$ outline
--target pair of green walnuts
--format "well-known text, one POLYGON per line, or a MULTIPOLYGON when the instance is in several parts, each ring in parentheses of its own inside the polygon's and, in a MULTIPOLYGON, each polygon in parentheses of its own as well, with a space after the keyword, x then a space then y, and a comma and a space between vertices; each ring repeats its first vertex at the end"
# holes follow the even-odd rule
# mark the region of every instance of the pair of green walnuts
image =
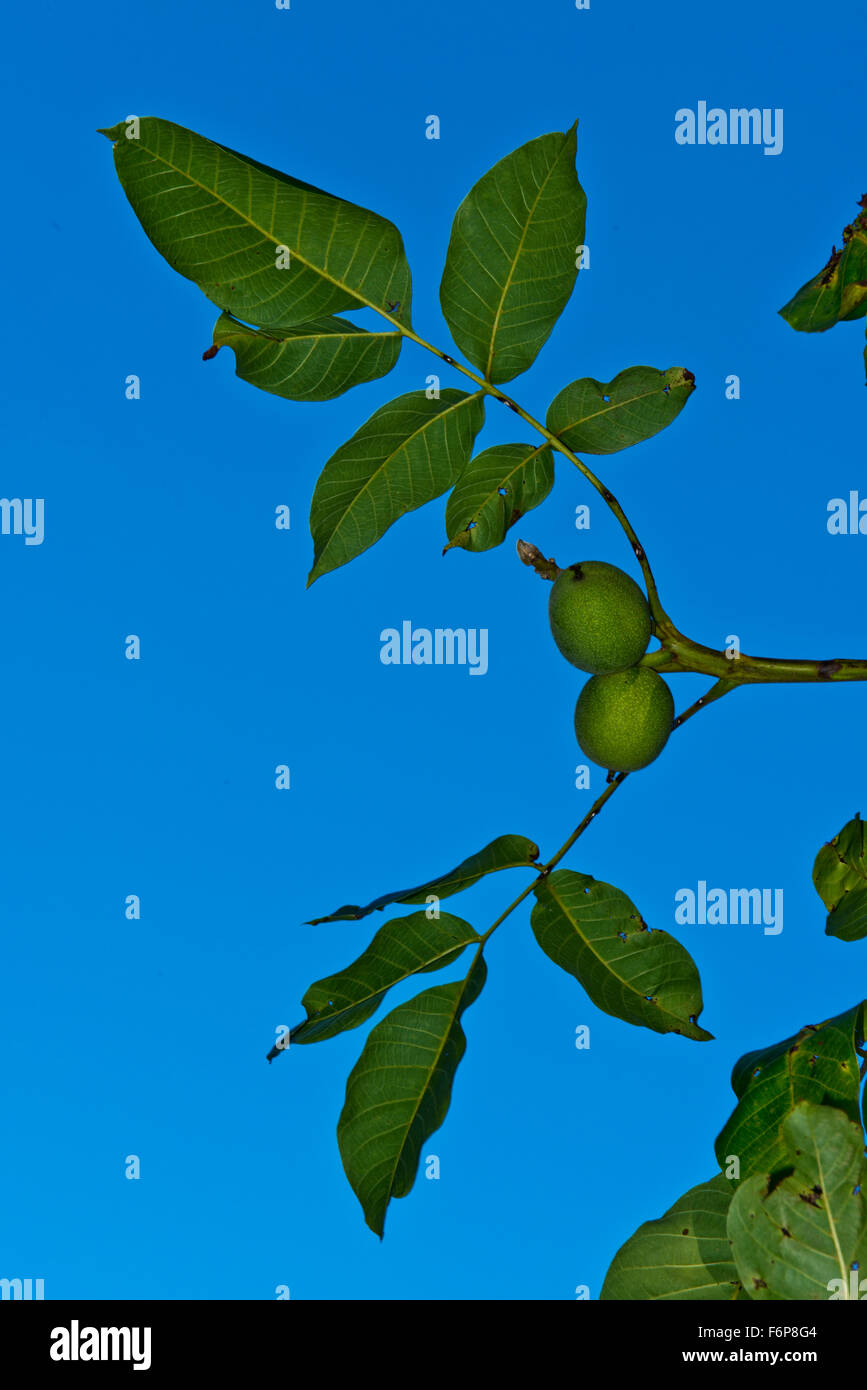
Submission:
POLYGON ((661 752, 674 726, 674 701, 668 686, 655 670, 638 665, 648 646, 652 631, 652 617, 644 593, 631 577, 617 567, 601 561, 585 561, 561 570, 554 582, 549 601, 549 620, 556 646, 572 665, 592 674, 579 695, 575 711, 575 731, 579 745, 589 759, 612 772, 633 772, 649 765, 661 752))

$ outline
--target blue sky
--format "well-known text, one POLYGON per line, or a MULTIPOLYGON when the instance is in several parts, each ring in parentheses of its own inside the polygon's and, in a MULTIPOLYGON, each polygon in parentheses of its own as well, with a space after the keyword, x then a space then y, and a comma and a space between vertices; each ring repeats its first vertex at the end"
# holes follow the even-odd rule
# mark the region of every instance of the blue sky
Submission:
MULTIPOLYGON (((4 1059, 0 1276, 44 1277, 47 1298, 270 1298, 285 1284, 294 1298, 571 1298, 582 1284, 595 1296, 618 1244, 714 1168, 712 1141, 730 1111, 729 1069, 739 1055, 843 1009, 864 994, 865 947, 829 940, 809 875, 817 848, 864 804, 863 686, 744 689, 689 723, 654 765, 621 790, 566 863, 627 891, 650 924, 676 932, 700 965, 711 1044, 653 1035, 603 1015, 537 947, 522 909, 490 941, 488 987, 465 1018, 468 1045, 445 1126, 426 1144, 442 1171, 391 1207, 382 1245, 369 1231, 341 1169, 334 1128, 366 1027, 264 1064, 277 1027, 297 1022, 306 985, 354 959, 371 937, 369 923, 308 927, 306 919, 443 871, 502 832, 525 833, 553 854, 603 785, 576 791, 572 710, 582 678, 558 656, 546 625, 547 588, 517 561, 513 548, 443 557, 443 501, 401 520, 373 550, 304 591, 312 551, 305 521, 315 479, 330 454, 383 402, 422 385, 433 361, 409 347, 392 375, 323 406, 281 402, 235 379, 229 350, 203 365, 216 311, 146 242, 114 176, 109 145, 95 131, 132 113, 161 115, 389 216, 402 230, 413 272, 415 328, 450 349, 436 294, 455 208, 476 178, 516 145, 579 119, 578 170, 587 193, 591 265, 534 368, 509 388, 537 416, 566 382, 642 364, 689 367, 698 389, 669 431, 598 465, 647 546, 666 606, 682 630, 718 648, 734 632, 747 652, 797 656, 867 655, 862 589, 867 538, 827 535, 827 501, 866 486, 862 323, 812 337, 792 332, 775 312, 822 264, 865 189, 865 14, 844 10, 822 37, 820 12, 800 0, 673 12, 631 1, 413 5, 292 0, 293 5, 144 3, 11 12, 6 21, 7 209, 4 496, 46 499, 43 545, 0 536, 4 629, 0 1028, 4 1059), (416 625, 489 629, 489 671, 381 664, 379 633, 408 619, 416 625), (675 111, 699 103, 784 110, 784 150, 677 145, 675 111), (697 884, 784 889, 785 928, 674 926, 674 894, 697 884), (275 791, 274 768, 291 766, 291 791, 275 791), (123 658, 129 633, 141 636, 141 661, 123 658), (291 506, 291 530, 274 529, 277 505, 291 506), (141 377, 141 400, 124 399, 127 375, 141 377), (130 893, 141 895, 141 921, 123 915, 130 893), (591 1026, 590 1051, 573 1046, 578 1025, 591 1026), (429 113, 441 117, 440 141, 424 138, 429 113), (129 1154, 142 1160, 138 1182, 123 1176, 129 1154), (741 378, 740 400, 724 398, 730 373, 741 378)), ((519 530, 562 563, 601 558, 634 571, 623 534, 565 462, 551 497, 519 530), (591 503, 591 531, 574 531, 575 506, 591 503)), ((498 875, 449 906, 484 930, 524 883, 498 875)), ((526 437, 492 411, 479 447, 526 437)), ((704 687, 687 676, 672 683, 679 709, 704 687)))

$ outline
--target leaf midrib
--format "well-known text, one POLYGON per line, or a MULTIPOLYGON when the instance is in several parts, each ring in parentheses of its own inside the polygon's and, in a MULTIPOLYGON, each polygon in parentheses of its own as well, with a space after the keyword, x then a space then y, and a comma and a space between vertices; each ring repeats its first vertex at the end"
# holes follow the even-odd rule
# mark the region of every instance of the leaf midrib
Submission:
MULTIPOLYGON (((615 402, 603 403, 603 408, 582 416, 578 417, 561 427, 558 437, 569 430, 617 410, 644 400, 661 393, 661 388, 653 388, 640 393, 626 399, 615 402)), ((686 381, 676 384, 681 387, 687 384, 686 381)))
POLYGON ((825 1179, 821 1152, 818 1144, 814 1144, 819 1180, 825 1202, 827 1222, 836 1253, 838 1268, 845 1287, 847 1286, 849 1270, 843 1256, 838 1238, 837 1225, 832 1209, 831 1200, 825 1179))
MULTIPOLYGON (((546 441, 532 449, 529 453, 523 455, 521 459, 501 477, 500 483, 491 491, 485 494, 481 503, 477 505, 462 530, 467 530, 470 522, 478 522, 479 516, 483 510, 494 498, 499 496, 499 488, 509 481, 517 474, 522 472, 536 455, 541 456, 545 451, 550 449, 550 444, 546 441)), ((505 502, 506 498, 500 499, 505 502)))

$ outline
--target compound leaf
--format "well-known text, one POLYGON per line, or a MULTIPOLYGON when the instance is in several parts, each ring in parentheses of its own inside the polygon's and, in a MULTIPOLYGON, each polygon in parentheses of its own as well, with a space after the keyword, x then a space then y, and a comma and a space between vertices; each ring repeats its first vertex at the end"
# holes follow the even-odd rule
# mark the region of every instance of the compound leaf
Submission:
POLYGON ((518 520, 547 497, 554 483, 554 465, 552 452, 549 445, 506 444, 491 447, 472 459, 460 477, 449 497, 446 509, 446 529, 449 543, 446 549, 457 547, 483 552, 501 543, 509 530, 518 520))
POLYGON ((728 1216, 728 1231, 739 1276, 753 1300, 820 1300, 857 1298, 867 1253, 867 1164, 864 1157, 864 1133, 840 1109, 800 1101, 781 1127, 787 1174, 774 1184, 767 1174, 756 1173, 742 1183, 733 1196, 728 1216))
POLYGON ((788 1158, 782 1131, 786 1118, 802 1100, 841 1108, 853 1121, 858 1118, 859 1062, 856 1047, 863 1040, 862 1007, 860 1003, 849 1010, 816 1026, 808 1025, 797 1034, 774 1045, 743 1055, 735 1065, 731 1080, 739 1102, 716 1141, 716 1153, 721 1169, 728 1170, 732 1157, 738 1160, 740 1181, 757 1173, 776 1175, 788 1158))
POLYGON ((679 414, 695 387, 694 375, 685 368, 673 367, 664 371, 643 365, 623 370, 608 384, 590 378, 578 379, 561 390, 550 404, 546 424, 574 453, 607 454, 624 449, 653 436, 669 424, 679 414))
POLYGON ((347 1029, 357 1027, 375 1012, 388 990, 413 975, 443 968, 457 959, 468 944, 481 940, 473 928, 461 918, 444 913, 437 919, 429 919, 423 911, 385 923, 359 958, 343 970, 311 985, 302 999, 308 1018, 290 1031, 290 1043, 312 1043, 330 1038, 347 1029))
POLYGON ((441 898, 453 895, 471 887, 487 874, 505 869, 534 866, 539 856, 539 847, 526 837, 511 834, 498 837, 478 852, 470 856, 454 869, 423 884, 412 888, 386 893, 365 906, 347 905, 326 916, 312 920, 311 925, 346 920, 359 920, 374 911, 393 903, 406 904, 426 903, 431 895, 441 898))
POLYGON ((575 871, 555 870, 534 888, 537 901, 531 914, 531 925, 539 945, 553 961, 577 979, 595 1005, 621 1020, 662 1033, 674 1032, 694 1040, 709 1040, 713 1037, 696 1022, 703 1006, 698 969, 686 949, 665 931, 648 928, 634 904, 618 889, 575 871))
POLYGON ((465 1009, 474 1002, 484 985, 486 970, 482 957, 478 954, 465 980, 433 988, 396 1008, 371 1030, 362 1053, 347 1082, 345 1103, 338 1125, 338 1143, 347 1177, 363 1208, 367 1225, 381 1237, 389 1200, 407 1195, 415 1180, 420 1153, 429 1136, 443 1123, 450 1103, 453 1080, 467 1043, 460 1021, 465 1009))
POLYGON ((333 316, 313 320, 300 325, 254 329, 223 313, 214 327, 213 342, 216 347, 229 346, 235 354, 236 375, 253 386, 281 397, 301 401, 321 401, 332 399, 357 385, 385 376, 397 362, 403 337, 399 332, 373 332, 365 330, 348 320, 333 316))
POLYGON ((834 838, 819 851, 813 868, 813 882, 828 912, 826 934, 847 941, 857 940, 867 936, 867 855, 863 822, 857 814, 834 838))
POLYGON ((567 132, 544 135, 520 147, 498 162, 475 184, 456 212, 440 292, 441 307, 454 339, 466 356, 492 382, 505 382, 528 369, 547 340, 572 291, 577 274, 578 252, 584 241, 586 198, 575 171, 577 121, 567 132))
POLYGON ((605 1277, 599 1300, 642 1300, 733 1301, 744 1297, 731 1252, 726 1223, 733 1190, 725 1177, 719 1174, 707 1182, 698 1184, 683 1195, 661 1218, 645 1222, 618 1251, 605 1277))
POLYGON ((102 131, 113 143, 115 168, 124 191, 148 238, 174 269, 195 283, 214 304, 237 317, 258 325, 292 325, 366 305, 409 325, 411 279, 400 233, 390 221, 170 122, 146 116, 102 131))
POLYGON ((399 517, 438 496, 452 486, 470 458, 475 438, 485 418, 482 393, 469 394, 453 389, 444 389, 438 399, 429 399, 424 391, 409 392, 384 405, 332 456, 318 479, 311 504, 310 527, 314 544, 314 562, 307 583, 344 564, 374 544, 399 517))

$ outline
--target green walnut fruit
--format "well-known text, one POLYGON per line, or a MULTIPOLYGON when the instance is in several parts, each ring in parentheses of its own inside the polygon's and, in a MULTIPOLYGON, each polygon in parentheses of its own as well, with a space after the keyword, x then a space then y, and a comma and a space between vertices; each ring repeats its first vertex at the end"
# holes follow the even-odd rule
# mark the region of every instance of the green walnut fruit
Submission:
POLYGON ((570 663, 582 670, 599 675, 622 671, 636 664, 647 649, 651 633, 651 615, 646 599, 641 589, 629 575, 613 565, 598 560, 573 564, 560 572, 552 587, 549 600, 549 621, 556 645, 570 663))
POLYGON ((661 752, 672 730, 674 717, 674 703, 669 687, 659 674, 650 668, 636 666, 631 669, 611 674, 594 676, 583 686, 575 710, 575 733, 581 749, 594 762, 609 770, 631 772, 649 765, 661 752))

